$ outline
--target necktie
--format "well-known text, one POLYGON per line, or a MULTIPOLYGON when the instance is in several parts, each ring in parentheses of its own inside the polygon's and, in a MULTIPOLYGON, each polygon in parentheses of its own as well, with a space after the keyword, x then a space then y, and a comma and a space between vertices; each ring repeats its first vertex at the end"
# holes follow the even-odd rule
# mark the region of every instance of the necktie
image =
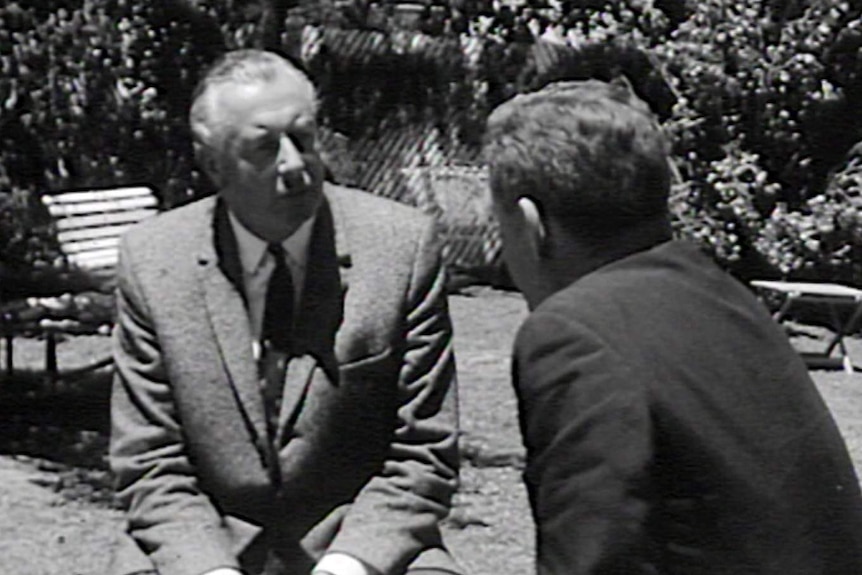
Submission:
POLYGON ((271 437, 275 437, 281 405, 286 364, 290 354, 294 299, 294 289, 291 272, 286 263, 284 251, 280 244, 269 244, 267 250, 274 257, 275 265, 267 286, 262 330, 263 350, 262 365, 263 393, 268 425, 271 437))
POLYGON ((286 263, 284 249, 280 244, 269 244, 267 250, 274 258, 275 266, 268 283, 266 294, 262 332, 262 338, 266 349, 273 349, 287 353, 290 348, 294 301, 294 289, 291 272, 286 263))

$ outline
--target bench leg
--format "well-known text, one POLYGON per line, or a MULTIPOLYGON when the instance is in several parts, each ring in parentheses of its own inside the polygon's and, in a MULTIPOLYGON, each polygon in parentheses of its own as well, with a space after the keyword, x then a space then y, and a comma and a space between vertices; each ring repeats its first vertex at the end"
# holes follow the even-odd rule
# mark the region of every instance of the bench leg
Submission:
POLYGON ((13 336, 7 335, 5 338, 5 355, 6 371, 6 375, 10 377, 14 374, 14 359, 13 336))
POLYGON ((830 320, 834 334, 826 348, 824 354, 825 356, 829 357, 837 346, 842 356, 847 356, 847 351, 843 339, 846 329, 845 325, 842 324, 839 314, 834 305, 829 305, 830 320))
POLYGON ((838 347, 843 359, 843 366, 846 372, 851 373, 855 370, 851 360, 843 338, 853 333, 862 315, 862 302, 857 302, 856 308, 851 316, 846 323, 842 324, 837 311, 834 306, 830 306, 830 310, 835 326, 835 335, 826 348, 825 355, 830 357, 836 346, 838 347))
POLYGON ((53 392, 58 376, 58 369, 56 353, 56 336, 52 333, 48 333, 46 336, 46 380, 53 392))
POLYGON ((793 294, 787 294, 784 299, 779 308, 773 315, 774 322, 781 324, 797 297, 793 294))

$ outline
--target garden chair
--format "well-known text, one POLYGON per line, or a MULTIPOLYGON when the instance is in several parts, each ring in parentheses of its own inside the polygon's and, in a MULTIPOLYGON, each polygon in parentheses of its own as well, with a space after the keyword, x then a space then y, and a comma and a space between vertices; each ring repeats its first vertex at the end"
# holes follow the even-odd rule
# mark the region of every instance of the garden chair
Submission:
POLYGON ((802 356, 810 367, 841 365, 849 374, 855 370, 844 341, 845 336, 855 332, 862 317, 862 290, 834 283, 773 281, 761 280, 754 280, 750 282, 753 288, 761 294, 761 298, 776 297, 780 303, 772 316, 780 325, 791 318, 794 312, 805 306, 825 311, 829 320, 833 334, 822 351, 816 352, 803 352, 802 356), (833 357, 834 350, 838 350, 838 357, 833 357))

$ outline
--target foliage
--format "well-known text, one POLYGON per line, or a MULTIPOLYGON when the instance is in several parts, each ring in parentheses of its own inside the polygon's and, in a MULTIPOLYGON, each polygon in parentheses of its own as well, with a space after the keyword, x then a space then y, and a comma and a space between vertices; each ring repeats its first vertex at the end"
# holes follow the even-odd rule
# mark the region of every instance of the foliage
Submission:
POLYGON ((781 273, 815 279, 824 277, 843 282, 858 282, 862 274, 862 163, 859 158, 853 157, 834 174, 824 192, 810 199, 803 210, 791 211, 785 203, 779 203, 764 223, 762 232, 757 239, 758 248, 765 253, 769 253, 781 273))
MULTIPOLYGON (((652 105, 674 142, 674 162, 681 178, 672 195, 677 233, 694 239, 736 273, 831 278, 860 283, 859 164, 849 152, 862 132, 862 5, 859 1, 809 0, 656 0, 652 1, 454 0, 415 3, 410 7, 367 0, 295 1, 284 23, 284 50, 302 60, 320 85, 322 120, 328 141, 373 141, 401 125, 432 123, 440 134, 446 162, 473 163, 487 112, 506 98, 559 79, 627 77, 636 92, 652 105)), ((185 115, 198 71, 224 48, 261 44, 259 28, 271 0, 174 0, 149 4, 130 0, 46 0, 36 3, 10 2, 0 8, 0 141, 0 193, 7 195, 54 189, 147 182, 159 189, 163 206, 171 207, 210 191, 194 169, 185 115)), ((27 252, 25 217, 4 218, 0 238, 18 247, 3 250, 4 258, 49 262, 52 257, 27 252)), ((358 166, 336 155, 337 165, 358 166)))
POLYGON ((857 182, 855 167, 848 173, 837 171, 849 149, 860 137, 859 86, 860 7, 844 2, 817 1, 775 6, 752 0, 729 2, 707 0, 696 4, 690 17, 671 35, 671 40, 654 49, 678 98, 666 126, 675 141, 676 162, 686 183, 678 196, 686 205, 676 207, 680 232, 697 240, 733 270, 748 267, 778 276, 802 276, 862 281, 849 256, 859 254, 852 220, 839 216, 855 206, 849 194, 837 191, 857 182), (750 183, 738 182, 741 174, 750 183))
POLYGON ((660 116, 674 143, 674 162, 681 178, 673 193, 674 224, 679 234, 695 240, 738 275, 805 276, 859 282, 857 219, 847 216, 855 209, 855 168, 842 168, 848 150, 860 139, 862 92, 859 51, 862 41, 859 4, 819 0, 783 3, 754 0, 707 0, 687 3, 655 2, 447 2, 435 10, 427 7, 409 27, 421 37, 397 47, 398 30, 390 14, 381 14, 373 3, 354 1, 340 20, 322 8, 306 22, 329 26, 315 54, 327 56, 331 63, 320 67, 334 85, 347 90, 334 107, 352 113, 351 131, 373 129, 392 109, 428 109, 429 100, 460 140, 475 146, 488 111, 506 98, 558 79, 625 76, 660 116), (369 51, 355 41, 339 41, 338 34, 355 36, 364 29, 380 38, 369 51), (414 76, 420 93, 403 89, 392 77, 412 78, 416 68, 427 73, 414 76), (439 51, 457 36, 463 57, 439 51))
POLYGON ((765 213, 769 213, 773 199, 779 188, 777 184, 768 182, 768 174, 758 165, 759 156, 734 147, 725 157, 708 162, 702 179, 687 179, 675 186, 671 200, 674 222, 678 234, 709 247, 718 260, 727 263, 732 270, 739 271, 734 264, 743 260, 754 241, 758 239, 765 213))
POLYGON ((31 195, 19 190, 0 195, 0 244, 3 248, 3 256, 0 262, 0 296, 8 291, 4 279, 18 274, 31 267, 37 270, 63 264, 56 244, 52 239, 48 223, 31 204, 31 195))
POLYGON ((132 182, 151 182, 168 195, 178 186, 174 178, 188 156, 177 137, 176 125, 166 116, 170 103, 147 79, 147 44, 156 43, 159 29, 150 28, 143 9, 122 3, 85 0, 81 2, 56 2, 24 7, 14 2, 0 8, 0 61, 4 73, 0 79, 0 125, 4 134, 0 151, 0 190, 12 216, 3 221, 1 241, 4 266, 62 267, 62 260, 47 240, 48 227, 31 225, 38 194, 57 189, 113 185, 132 182))
MULTIPOLYGON (((194 177, 191 171, 191 149, 184 118, 196 72, 219 48, 210 43, 193 43, 194 39, 205 38, 195 20, 183 20, 165 3, 142 4, 123 0, 80 0, 33 3, 9 3, 0 8, 0 103, 0 124, 3 136, 0 151, 0 191, 10 206, 22 207, 17 194, 34 195, 25 204, 36 210, 38 195, 54 190, 121 185, 146 181, 158 190, 166 207, 180 203, 193 195, 194 177)), ((15 217, 7 218, 2 226, 2 258, 4 265, 63 266, 60 259, 45 256, 47 228, 31 229, 28 215, 18 208, 15 217)))

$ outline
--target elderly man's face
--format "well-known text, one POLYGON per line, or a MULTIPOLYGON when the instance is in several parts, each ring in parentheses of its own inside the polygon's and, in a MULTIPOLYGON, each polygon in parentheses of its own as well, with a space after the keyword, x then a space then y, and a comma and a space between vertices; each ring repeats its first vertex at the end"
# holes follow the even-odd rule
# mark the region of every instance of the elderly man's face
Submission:
POLYGON ((214 135, 209 147, 209 159, 204 167, 219 188, 219 193, 242 224, 265 241, 280 241, 293 233, 300 225, 314 214, 322 199, 322 186, 325 170, 317 149, 314 94, 310 84, 288 67, 271 81, 242 84, 227 84, 214 87, 208 122, 214 135))

